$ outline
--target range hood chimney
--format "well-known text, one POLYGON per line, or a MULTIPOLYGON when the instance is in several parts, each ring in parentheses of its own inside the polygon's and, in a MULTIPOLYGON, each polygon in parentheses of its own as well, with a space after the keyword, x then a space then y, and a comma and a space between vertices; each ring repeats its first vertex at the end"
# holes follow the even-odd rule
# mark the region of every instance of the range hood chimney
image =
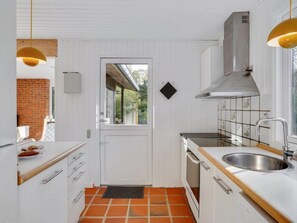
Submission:
POLYGON ((259 95, 259 91, 251 75, 249 67, 249 12, 234 12, 227 20, 224 24, 224 76, 212 83, 212 85, 203 91, 198 95, 194 98, 207 99, 216 99, 233 98, 251 96, 255 96, 259 95))

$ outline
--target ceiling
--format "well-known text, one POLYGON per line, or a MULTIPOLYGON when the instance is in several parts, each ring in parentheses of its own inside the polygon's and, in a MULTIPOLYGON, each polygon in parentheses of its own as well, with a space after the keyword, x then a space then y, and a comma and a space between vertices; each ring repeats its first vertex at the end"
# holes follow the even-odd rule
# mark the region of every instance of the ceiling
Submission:
MULTIPOLYGON (((127 39, 150 40, 154 39, 161 40, 217 40, 223 34, 223 23, 233 11, 245 11, 254 8, 261 0, 33 0, 33 38, 92 39, 127 39)), ((29 38, 29 18, 30 0, 17 0, 17 34, 18 38, 29 38)))

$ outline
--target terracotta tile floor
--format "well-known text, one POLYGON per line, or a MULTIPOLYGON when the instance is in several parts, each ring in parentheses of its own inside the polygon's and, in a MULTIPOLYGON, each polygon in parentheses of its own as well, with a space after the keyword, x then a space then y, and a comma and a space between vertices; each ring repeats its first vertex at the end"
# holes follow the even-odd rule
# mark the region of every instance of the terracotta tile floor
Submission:
POLYGON ((183 188, 145 188, 145 195, 143 199, 104 199, 102 196, 106 188, 102 187, 100 188, 86 188, 86 205, 81 217, 80 223, 195 223, 192 213, 186 199, 185 193, 183 188))

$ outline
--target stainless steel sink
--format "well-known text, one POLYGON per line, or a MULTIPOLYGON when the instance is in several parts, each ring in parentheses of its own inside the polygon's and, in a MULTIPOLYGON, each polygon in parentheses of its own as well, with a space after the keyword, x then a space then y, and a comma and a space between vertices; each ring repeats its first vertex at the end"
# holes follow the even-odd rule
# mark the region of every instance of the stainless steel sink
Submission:
POLYGON ((226 155, 222 157, 223 161, 224 161, 230 165, 243 169, 251 170, 254 171, 267 172, 285 170, 290 170, 294 168, 292 164, 286 161, 273 157, 265 155, 260 154, 246 153, 232 153, 226 155))

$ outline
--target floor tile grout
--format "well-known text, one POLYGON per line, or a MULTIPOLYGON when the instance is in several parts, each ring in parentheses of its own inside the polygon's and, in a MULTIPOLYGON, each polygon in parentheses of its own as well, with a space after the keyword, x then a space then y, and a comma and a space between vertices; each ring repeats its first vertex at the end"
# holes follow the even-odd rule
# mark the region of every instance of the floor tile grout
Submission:
MULTIPOLYGON (((122 218, 124 223, 130 223, 129 219, 147 219, 146 222, 151 223, 153 219, 169 219, 170 223, 173 223, 175 218, 189 218, 191 222, 195 222, 192 213, 188 216, 183 216, 182 213, 184 212, 180 212, 180 216, 172 216, 171 206, 177 207, 178 206, 183 206, 190 210, 190 206, 185 203, 177 203, 179 202, 183 202, 182 199, 183 198, 186 199, 184 192, 180 191, 173 191, 167 190, 168 188, 150 188, 153 189, 157 189, 157 190, 152 190, 148 189, 147 194, 143 195, 148 198, 146 202, 141 202, 132 204, 132 199, 127 199, 129 203, 123 204, 119 204, 113 203, 114 199, 110 199, 107 204, 101 203, 103 204, 93 204, 96 197, 102 198, 102 195, 100 191, 103 188, 99 188, 94 194, 87 194, 85 195, 91 197, 88 204, 85 205, 85 209, 82 215, 81 214, 81 219, 102 219, 97 222, 105 223, 106 219, 111 219, 122 218), (109 216, 110 207, 117 206, 127 207, 127 210, 125 216, 109 216), (103 216, 97 215, 99 216, 87 216, 87 212, 91 206, 103 207, 107 207, 103 216), (167 212, 168 212, 166 216, 161 212, 161 216, 155 215, 157 216, 151 216, 151 206, 166 206, 167 212), (147 215, 142 216, 140 213, 139 217, 137 214, 130 216, 130 211, 132 207, 136 207, 147 206, 147 215), (151 198, 155 196, 164 197, 165 199, 165 203, 153 204, 151 198), (170 196, 178 197, 182 198, 172 198, 171 203, 169 201, 170 196), (158 190, 160 189, 160 195, 158 190)), ((90 222, 87 220, 82 222, 90 222)), ((158 197, 155 201, 158 202, 158 197)), ((117 221, 113 221, 114 223, 117 221)))
POLYGON ((168 211, 169 219, 170 217, 170 222, 173 223, 172 215, 171 212, 169 200, 167 191, 165 188, 166 199, 168 211))

